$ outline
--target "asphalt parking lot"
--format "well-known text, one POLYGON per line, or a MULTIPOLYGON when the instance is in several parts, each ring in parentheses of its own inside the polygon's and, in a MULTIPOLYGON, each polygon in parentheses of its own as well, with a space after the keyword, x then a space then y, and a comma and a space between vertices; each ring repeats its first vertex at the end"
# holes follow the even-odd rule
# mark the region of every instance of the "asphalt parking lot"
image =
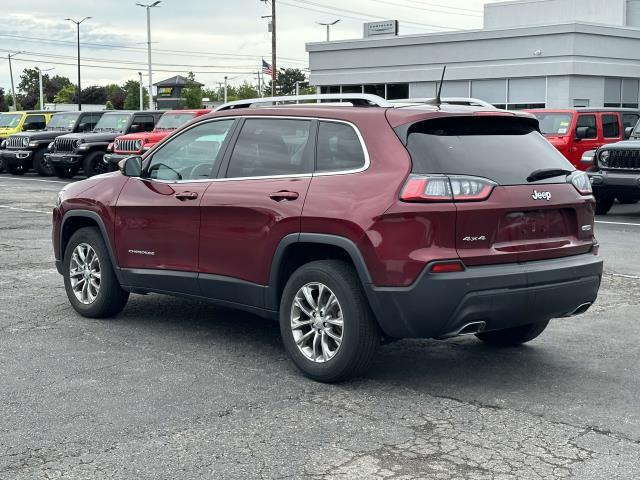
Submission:
POLYGON ((193 478, 478 479, 640 479, 640 277, 640 205, 618 205, 595 225, 606 270, 598 303, 584 316, 555 321, 541 337, 522 348, 494 350, 469 337, 446 341, 404 340, 383 347, 368 377, 340 385, 322 385, 303 378, 287 359, 280 344, 278 326, 249 315, 200 303, 156 295, 134 296, 118 319, 103 321, 80 318, 68 304, 61 279, 54 268, 50 237, 50 210, 63 181, 1 175, 0 187, 0 479, 189 479, 193 478))

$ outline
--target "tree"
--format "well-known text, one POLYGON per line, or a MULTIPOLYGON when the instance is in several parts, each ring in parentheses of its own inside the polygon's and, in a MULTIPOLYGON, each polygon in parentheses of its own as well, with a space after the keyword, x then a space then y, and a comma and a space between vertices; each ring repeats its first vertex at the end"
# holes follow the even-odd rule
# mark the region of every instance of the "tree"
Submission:
POLYGON ((236 88, 235 91, 234 100, 239 100, 259 97, 259 94, 255 86, 249 83, 245 80, 243 84, 236 88))
MULTIPOLYGON (((140 110, 140 102, 139 95, 140 85, 139 81, 131 80, 127 80, 124 85, 123 88, 126 93, 123 108, 126 110, 140 110)), ((143 88, 143 99, 144 105, 148 105, 148 92, 146 88, 143 88)))
POLYGON ((111 102, 113 109, 119 110, 124 108, 124 103, 126 96, 126 92, 124 88, 119 85, 115 84, 109 84, 104 87, 106 92, 106 96, 107 102, 111 102))
MULTIPOLYGON (((8 92, 5 97, 7 106, 8 108, 12 106, 13 106, 14 102, 13 101, 13 96, 11 92, 8 92)), ((17 111, 17 108, 16 109, 17 111)))
POLYGON ((4 89, 0 86, 0 112, 5 112, 8 110, 8 106, 6 101, 4 89))
MULTIPOLYGON (((305 74, 300 69, 294 68, 280 68, 278 72, 276 84, 276 91, 277 95, 295 95, 295 87, 296 81, 301 82, 306 82, 307 80, 305 74)), ((267 96, 271 96, 271 87, 272 81, 270 80, 264 87, 263 93, 267 96)))
POLYGON ((107 100, 105 105, 105 109, 108 110, 114 110, 114 108, 113 103, 109 100, 107 100))
POLYGON ((57 93, 64 87, 73 86, 70 80, 66 77, 56 75, 50 78, 45 74, 43 77, 43 89, 45 98, 45 102, 49 103, 54 102, 54 98, 57 93))
POLYGON ((65 86, 59 90, 56 94, 53 99, 54 103, 66 103, 68 104, 73 103, 76 96, 76 88, 71 84, 65 86))
POLYGON ((190 71, 187 76, 187 84, 182 90, 180 106, 183 108, 193 109, 202 107, 203 92, 200 84, 195 81, 195 75, 190 71))
POLYGON ((106 103, 107 99, 107 95, 105 87, 101 86, 90 86, 82 90, 82 103, 91 104, 96 104, 101 105, 106 103))
MULTIPOLYGON (((39 103, 39 73, 37 69, 33 69, 25 68, 20 76, 20 81, 18 85, 19 96, 20 102, 25 109, 34 109, 39 103)), ((44 84, 45 76, 48 80, 48 75, 43 73, 43 86, 44 84)))

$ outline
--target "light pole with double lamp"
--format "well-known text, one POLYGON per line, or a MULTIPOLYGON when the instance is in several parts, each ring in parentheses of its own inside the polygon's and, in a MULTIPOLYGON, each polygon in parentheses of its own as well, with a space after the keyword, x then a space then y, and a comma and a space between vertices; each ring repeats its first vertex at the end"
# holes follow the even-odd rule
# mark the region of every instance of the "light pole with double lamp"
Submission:
POLYGON ((326 27, 326 41, 329 42, 330 40, 330 27, 335 25, 336 24, 341 20, 339 19, 338 19, 333 22, 329 23, 315 22, 318 24, 326 27))
POLYGON ((80 52, 80 24, 89 19, 94 18, 89 16, 78 21, 71 18, 67 18, 64 20, 70 21, 76 24, 77 30, 77 91, 78 109, 80 112, 82 108, 81 99, 81 85, 80 52))
POLYGON ((148 66, 149 98, 149 109, 152 110, 153 108, 152 78, 152 66, 151 43, 151 32, 150 13, 150 9, 158 6, 162 1, 158 0, 150 4, 135 3, 136 5, 141 7, 146 8, 147 18, 147 26, 148 66))

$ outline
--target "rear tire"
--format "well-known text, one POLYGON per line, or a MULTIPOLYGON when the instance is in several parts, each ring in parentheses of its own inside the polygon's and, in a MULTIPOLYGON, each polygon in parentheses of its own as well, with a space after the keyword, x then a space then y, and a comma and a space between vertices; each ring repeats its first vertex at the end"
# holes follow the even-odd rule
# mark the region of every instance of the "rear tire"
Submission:
POLYGON ((287 353, 299 370, 307 376, 317 381, 330 383, 340 381, 363 374, 374 360, 376 350, 380 343, 380 331, 361 286, 361 282, 353 268, 345 262, 333 260, 311 262, 302 266, 291 275, 282 294, 280 309, 280 331, 287 353), (305 290, 313 298, 308 303, 305 290), (303 327, 293 328, 292 323, 299 325, 308 324, 303 327), (339 336, 340 342, 335 341, 339 336))
POLYGON ((5 159, 0 157, 0 173, 3 173, 6 167, 6 163, 5 159))
POLYGON ((53 176, 53 168, 48 165, 45 160, 44 155, 46 151, 46 146, 45 148, 41 148, 35 151, 33 155, 33 168, 36 173, 41 176, 48 177, 53 176))
POLYGON ((63 273, 65 289, 69 300, 74 309, 84 317, 93 318, 106 318, 114 316, 121 312, 128 300, 130 294, 121 288, 114 271, 107 248, 99 230, 94 227, 86 227, 78 230, 72 235, 66 247, 63 262, 63 273))
POLYGON ((74 166, 71 167, 56 166, 52 167, 54 173, 58 178, 63 179, 69 179, 75 176, 78 172, 78 168, 74 166))
POLYGON ((109 172, 108 166, 104 163, 103 158, 106 152, 99 151, 95 151, 88 154, 85 158, 83 162, 83 168, 84 172, 87 177, 91 177, 100 174, 109 172))
POLYGON ((609 195, 596 195, 596 204, 595 213, 598 215, 606 215, 612 207, 614 203, 614 197, 609 195))
POLYGON ((640 199, 636 198, 638 197, 624 195, 621 195, 617 197, 618 202, 621 204, 637 204, 640 199))
POLYGON ((545 321, 529 324, 518 327, 479 333, 475 336, 488 345, 503 347, 516 346, 531 341, 540 335, 547 327, 549 320, 545 321))

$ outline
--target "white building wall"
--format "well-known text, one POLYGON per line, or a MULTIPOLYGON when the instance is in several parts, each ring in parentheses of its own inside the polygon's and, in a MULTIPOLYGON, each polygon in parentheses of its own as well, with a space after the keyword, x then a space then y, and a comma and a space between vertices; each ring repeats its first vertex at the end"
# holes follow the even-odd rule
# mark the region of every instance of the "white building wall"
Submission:
POLYGON ((596 23, 617 26, 626 26, 626 20, 627 0, 517 0, 511 1, 485 4, 484 13, 484 27, 488 29, 497 28, 508 28, 525 26, 544 25, 574 22, 596 23))

